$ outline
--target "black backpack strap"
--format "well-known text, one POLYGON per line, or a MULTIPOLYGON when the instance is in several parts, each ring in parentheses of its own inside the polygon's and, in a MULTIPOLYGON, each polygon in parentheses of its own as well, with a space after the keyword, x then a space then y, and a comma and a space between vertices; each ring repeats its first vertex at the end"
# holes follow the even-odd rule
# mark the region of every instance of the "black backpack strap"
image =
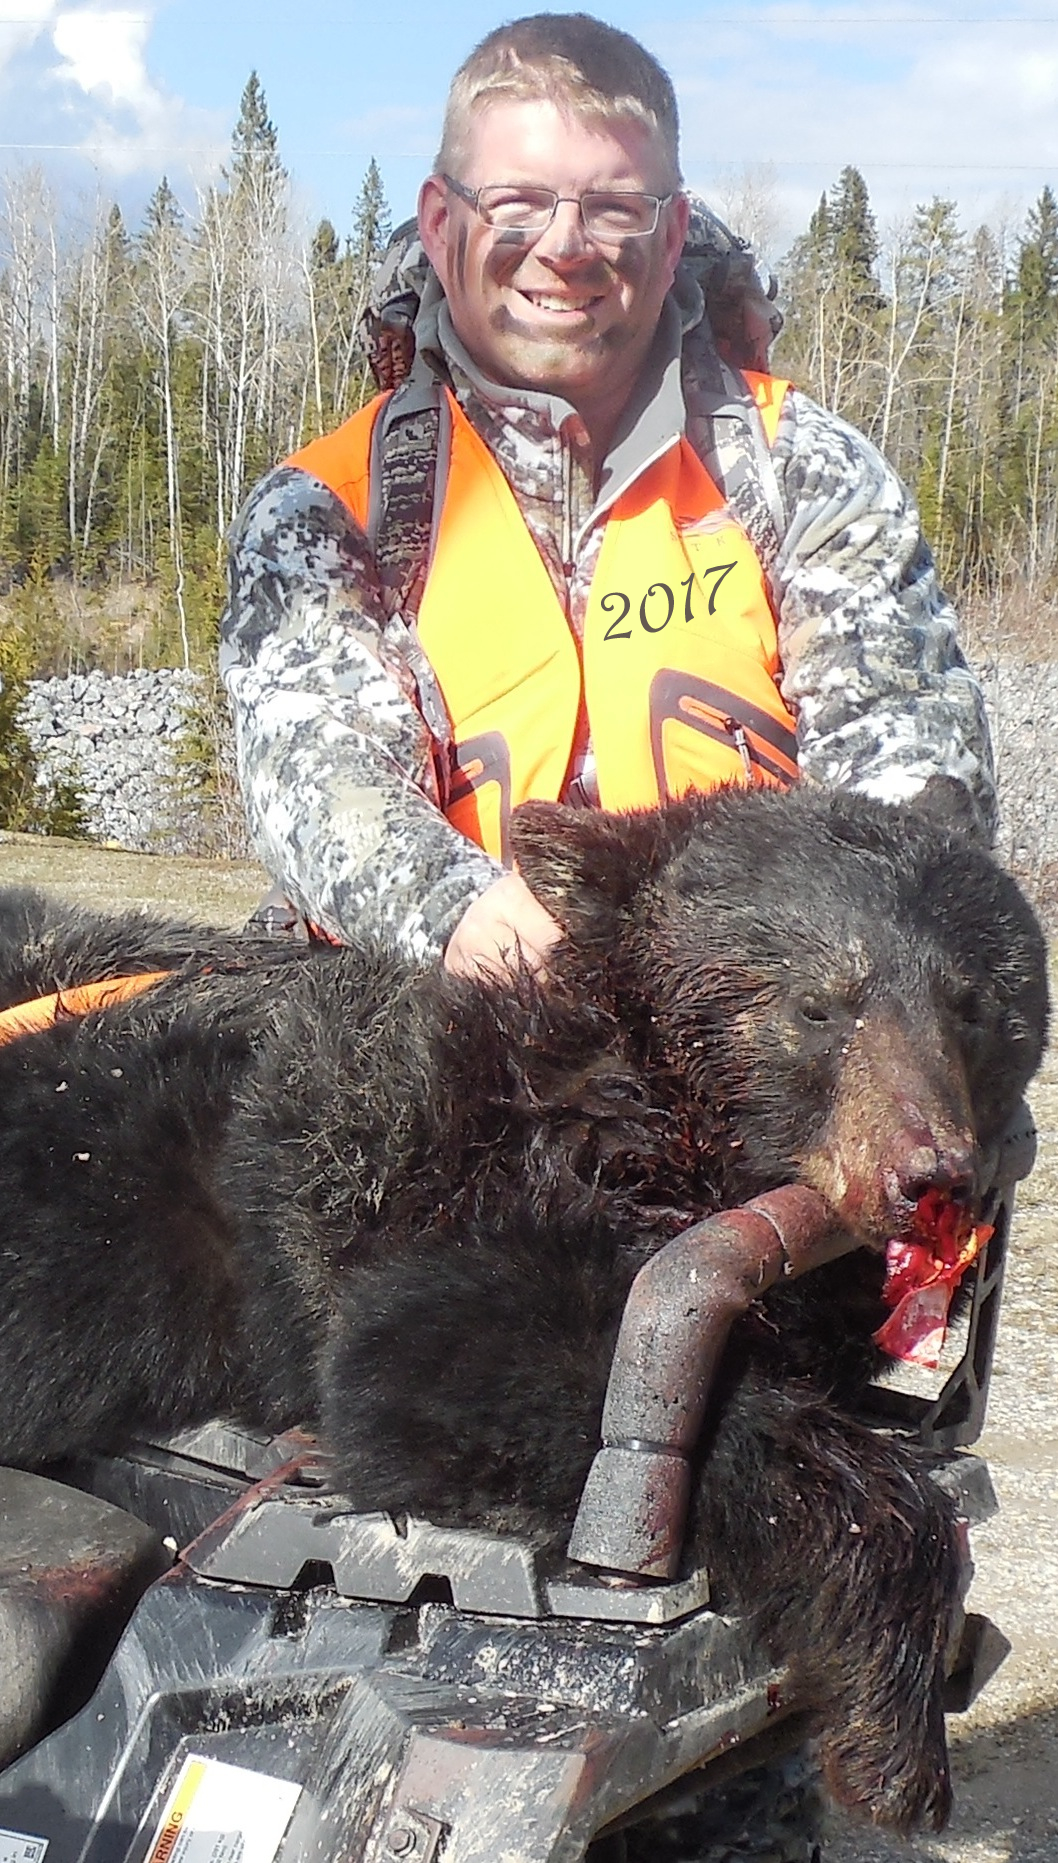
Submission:
POLYGON ((450 445, 450 415, 446 398, 438 383, 416 369, 408 382, 391 395, 374 425, 369 473, 370 488, 367 530, 377 566, 387 614, 399 614, 410 627, 415 625, 436 537, 436 521, 442 504, 450 445))
POLYGON ((435 542, 450 454, 451 416, 447 398, 437 381, 416 368, 406 383, 391 395, 374 425, 369 468, 368 538, 374 554, 387 621, 384 635, 415 682, 419 709, 436 745, 435 768, 439 799, 443 807, 450 778, 452 725, 438 681, 418 639, 417 620, 435 542))

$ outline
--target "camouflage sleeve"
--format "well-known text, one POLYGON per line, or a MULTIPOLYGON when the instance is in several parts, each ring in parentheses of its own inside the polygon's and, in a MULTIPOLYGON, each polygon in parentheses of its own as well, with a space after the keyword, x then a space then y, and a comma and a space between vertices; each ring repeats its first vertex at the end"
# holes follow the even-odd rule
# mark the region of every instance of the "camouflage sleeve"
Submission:
POLYGON ((958 647, 954 612, 940 589, 914 502, 895 473, 865 436, 797 391, 787 397, 773 454, 786 526, 773 574, 780 614, 779 646, 784 667, 783 694, 799 713, 800 763, 805 776, 817 782, 846 786, 891 802, 910 799, 936 773, 958 778, 971 794, 989 836, 996 830, 996 802, 992 754, 982 695, 958 647))
POLYGON ((229 600, 221 625, 221 669, 234 712, 239 769, 251 832, 265 866, 301 911, 340 939, 363 931, 388 937, 418 959, 438 955, 466 906, 502 872, 479 848, 452 829, 437 806, 432 741, 416 703, 417 688, 403 625, 385 620, 368 543, 340 501, 319 481, 297 468, 277 467, 251 494, 232 531, 229 600))

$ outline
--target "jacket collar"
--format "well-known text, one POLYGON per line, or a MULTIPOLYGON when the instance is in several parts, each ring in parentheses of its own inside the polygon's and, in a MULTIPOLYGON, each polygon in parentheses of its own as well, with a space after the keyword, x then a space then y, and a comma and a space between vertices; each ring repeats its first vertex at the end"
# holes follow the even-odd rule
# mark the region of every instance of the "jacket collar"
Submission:
MULTIPOLYGON (((685 431, 686 414, 681 377, 681 353, 684 336, 705 317, 702 289, 683 265, 664 303, 653 343, 617 427, 611 448, 599 471, 595 504, 589 522, 595 521, 647 467, 677 443, 685 431)), ((561 396, 504 386, 487 377, 469 355, 454 330, 444 293, 432 269, 428 271, 415 324, 416 356, 463 401, 467 390, 502 418, 525 411, 558 437, 568 422, 580 422, 573 406, 561 396)))

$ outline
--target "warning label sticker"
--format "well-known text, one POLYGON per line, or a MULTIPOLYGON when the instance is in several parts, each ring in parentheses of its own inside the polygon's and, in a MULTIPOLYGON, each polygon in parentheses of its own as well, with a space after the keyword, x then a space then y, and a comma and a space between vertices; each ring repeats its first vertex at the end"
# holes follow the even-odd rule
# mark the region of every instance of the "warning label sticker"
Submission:
MULTIPOLYGON (((168 1800, 145 1863, 273 1863, 301 1790, 299 1785, 193 1754, 185 1760, 168 1800)), ((20 1855, 10 1863, 39 1863, 39 1859, 20 1855)), ((0 1863, 9 1861, 0 1850, 0 1863)))
POLYGON ((0 1828, 0 1863, 41 1863, 48 1847, 48 1839, 0 1828))

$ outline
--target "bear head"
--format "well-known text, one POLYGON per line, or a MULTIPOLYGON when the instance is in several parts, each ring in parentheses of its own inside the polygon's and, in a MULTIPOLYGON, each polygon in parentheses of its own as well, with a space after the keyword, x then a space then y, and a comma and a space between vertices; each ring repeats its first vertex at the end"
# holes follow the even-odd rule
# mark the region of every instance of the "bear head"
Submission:
POLYGON ((531 802, 515 812, 512 840, 522 877, 568 933, 553 966, 557 986, 611 999, 657 1073, 678 1078, 689 1104, 707 1112, 712 1135, 721 1120, 730 1157, 724 1200, 739 1200, 787 1181, 805 1181, 827 1196, 859 1239, 878 1248, 911 1223, 918 1200, 931 1188, 974 1206, 987 1186, 997 1146, 1043 1053, 1047 1019, 1046 947, 1037 920, 1013 880, 970 835, 920 809, 802 785, 790 791, 731 789, 671 804, 658 812, 613 816, 531 802))

